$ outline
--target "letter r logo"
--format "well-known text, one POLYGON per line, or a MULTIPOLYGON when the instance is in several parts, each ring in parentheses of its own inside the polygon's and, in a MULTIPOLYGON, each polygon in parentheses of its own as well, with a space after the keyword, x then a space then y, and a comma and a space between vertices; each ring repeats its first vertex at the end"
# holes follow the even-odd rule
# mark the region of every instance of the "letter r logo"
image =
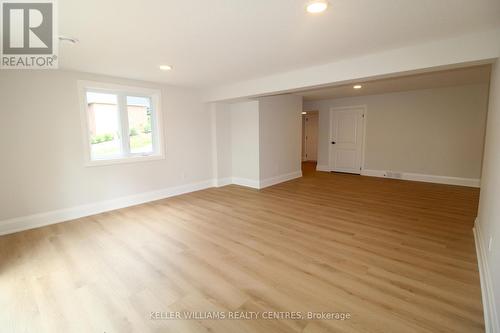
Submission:
POLYGON ((4 2, 2 5, 2 14, 3 54, 51 54, 53 50, 53 3, 32 3, 4 2))

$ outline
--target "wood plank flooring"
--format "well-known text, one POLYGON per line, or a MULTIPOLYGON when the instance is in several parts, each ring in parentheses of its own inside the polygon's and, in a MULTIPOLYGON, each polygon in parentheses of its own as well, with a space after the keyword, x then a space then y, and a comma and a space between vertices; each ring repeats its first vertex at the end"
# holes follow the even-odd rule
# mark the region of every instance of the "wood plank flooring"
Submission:
POLYGON ((353 332, 484 332, 479 279, 472 230, 478 199, 478 189, 338 174, 316 173, 306 164, 304 177, 259 191, 237 186, 210 189, 51 226, 0 237, 0 332, 353 332), (352 316, 346 320, 151 320, 151 312, 205 311, 300 312, 343 312, 352 316))

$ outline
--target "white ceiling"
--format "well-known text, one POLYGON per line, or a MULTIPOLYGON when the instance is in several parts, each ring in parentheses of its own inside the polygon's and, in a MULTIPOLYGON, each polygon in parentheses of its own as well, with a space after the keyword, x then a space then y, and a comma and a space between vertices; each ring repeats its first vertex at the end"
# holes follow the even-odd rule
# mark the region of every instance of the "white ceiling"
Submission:
POLYGON ((500 0, 329 0, 331 5, 325 13, 318 15, 307 14, 304 9, 305 0, 105 0, 58 0, 60 34, 77 38, 81 41, 76 45, 64 44, 60 45, 60 64, 61 68, 188 86, 202 87, 239 81, 369 53, 500 26, 500 0), (157 68, 161 63, 175 66, 172 72, 163 72, 157 68))
POLYGON ((407 76, 404 76, 366 82, 358 82, 351 84, 318 89, 295 93, 297 95, 303 96, 305 101, 339 98, 380 94, 394 92, 433 88, 462 85, 477 84, 483 83, 488 84, 490 79, 491 65, 485 65, 458 69, 407 76), (352 87, 356 84, 361 84, 362 88, 357 90, 352 87))

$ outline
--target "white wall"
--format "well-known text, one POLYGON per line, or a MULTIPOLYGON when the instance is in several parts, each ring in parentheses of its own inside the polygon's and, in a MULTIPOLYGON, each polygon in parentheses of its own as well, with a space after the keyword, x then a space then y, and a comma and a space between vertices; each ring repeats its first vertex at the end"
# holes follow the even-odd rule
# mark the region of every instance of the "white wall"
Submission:
POLYGON ((231 118, 230 105, 223 103, 210 103, 210 106, 212 114, 212 132, 213 138, 212 142, 213 156, 213 170, 214 172, 213 177, 216 181, 218 186, 223 185, 230 180, 228 178, 232 177, 232 165, 231 122, 231 118))
MULTIPOLYGON (((491 302, 490 314, 490 322, 493 328, 496 326, 496 331, 492 330, 489 332, 500 332, 498 320, 500 307, 500 63, 497 61, 493 68, 491 81, 489 107, 487 122, 486 141, 485 145, 480 197, 478 216, 478 223, 476 224, 477 240, 481 244, 477 244, 484 252, 479 254, 480 264, 487 268, 481 272, 483 274, 482 279, 487 279, 487 285, 483 285, 484 280, 482 280, 483 296, 486 291, 487 300, 491 302), (490 239, 492 240, 491 247, 489 250, 490 239), (496 314, 496 323, 493 314, 496 314), (483 273, 490 274, 488 276, 483 273)), ((483 302, 486 301, 483 297, 483 302)))
POLYGON ((235 103, 230 105, 231 127, 231 149, 232 171, 232 177, 240 179, 240 183, 245 184, 247 180, 257 187, 260 178, 259 163, 260 159, 259 154, 259 101, 250 101, 248 102, 235 103))
POLYGON ((329 111, 331 107, 362 105, 367 105, 366 129, 365 170, 383 170, 472 179, 479 179, 481 175, 481 165, 486 118, 488 95, 488 85, 475 85, 450 87, 367 96, 308 102, 303 106, 305 111, 319 110, 319 134, 318 165, 328 165, 329 135, 330 118, 329 111))
POLYGON ((214 165, 216 185, 221 186, 232 183, 257 188, 261 188, 301 176, 301 122, 302 98, 294 95, 263 97, 258 100, 230 103, 212 103, 209 108, 212 113, 212 122, 214 137, 213 155, 216 159, 214 165))
POLYGON ((302 126, 301 122, 302 102, 302 97, 291 95, 283 95, 260 98, 259 123, 260 153, 260 180, 265 183, 277 177, 285 177, 285 175, 296 175, 301 173, 301 136, 302 126))
POLYGON ((211 154, 210 114, 205 110, 197 92, 168 86, 67 71, 3 71, 0 75, 0 149, 1 153, 0 172, 0 221, 7 219, 114 199, 131 195, 210 180, 212 176, 211 154), (166 143, 166 160, 95 167, 85 167, 77 83, 80 79, 115 83, 161 89, 166 143))

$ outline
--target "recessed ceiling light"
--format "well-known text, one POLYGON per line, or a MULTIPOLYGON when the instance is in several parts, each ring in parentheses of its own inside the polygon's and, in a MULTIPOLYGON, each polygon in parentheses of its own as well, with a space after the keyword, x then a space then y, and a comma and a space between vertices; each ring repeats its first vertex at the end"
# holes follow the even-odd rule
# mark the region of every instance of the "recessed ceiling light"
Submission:
POLYGON ((302 112, 302 115, 306 115, 308 113, 306 112, 302 112))
POLYGON ((164 71, 168 71, 172 70, 173 67, 169 65, 160 65, 159 68, 164 71))
POLYGON ((362 87, 362 85, 354 85, 353 88, 356 89, 361 89, 362 87))
POLYGON ((325 0, 316 0, 308 2, 308 3, 306 7, 307 12, 312 13, 320 13, 326 10, 328 6, 328 2, 325 0))

